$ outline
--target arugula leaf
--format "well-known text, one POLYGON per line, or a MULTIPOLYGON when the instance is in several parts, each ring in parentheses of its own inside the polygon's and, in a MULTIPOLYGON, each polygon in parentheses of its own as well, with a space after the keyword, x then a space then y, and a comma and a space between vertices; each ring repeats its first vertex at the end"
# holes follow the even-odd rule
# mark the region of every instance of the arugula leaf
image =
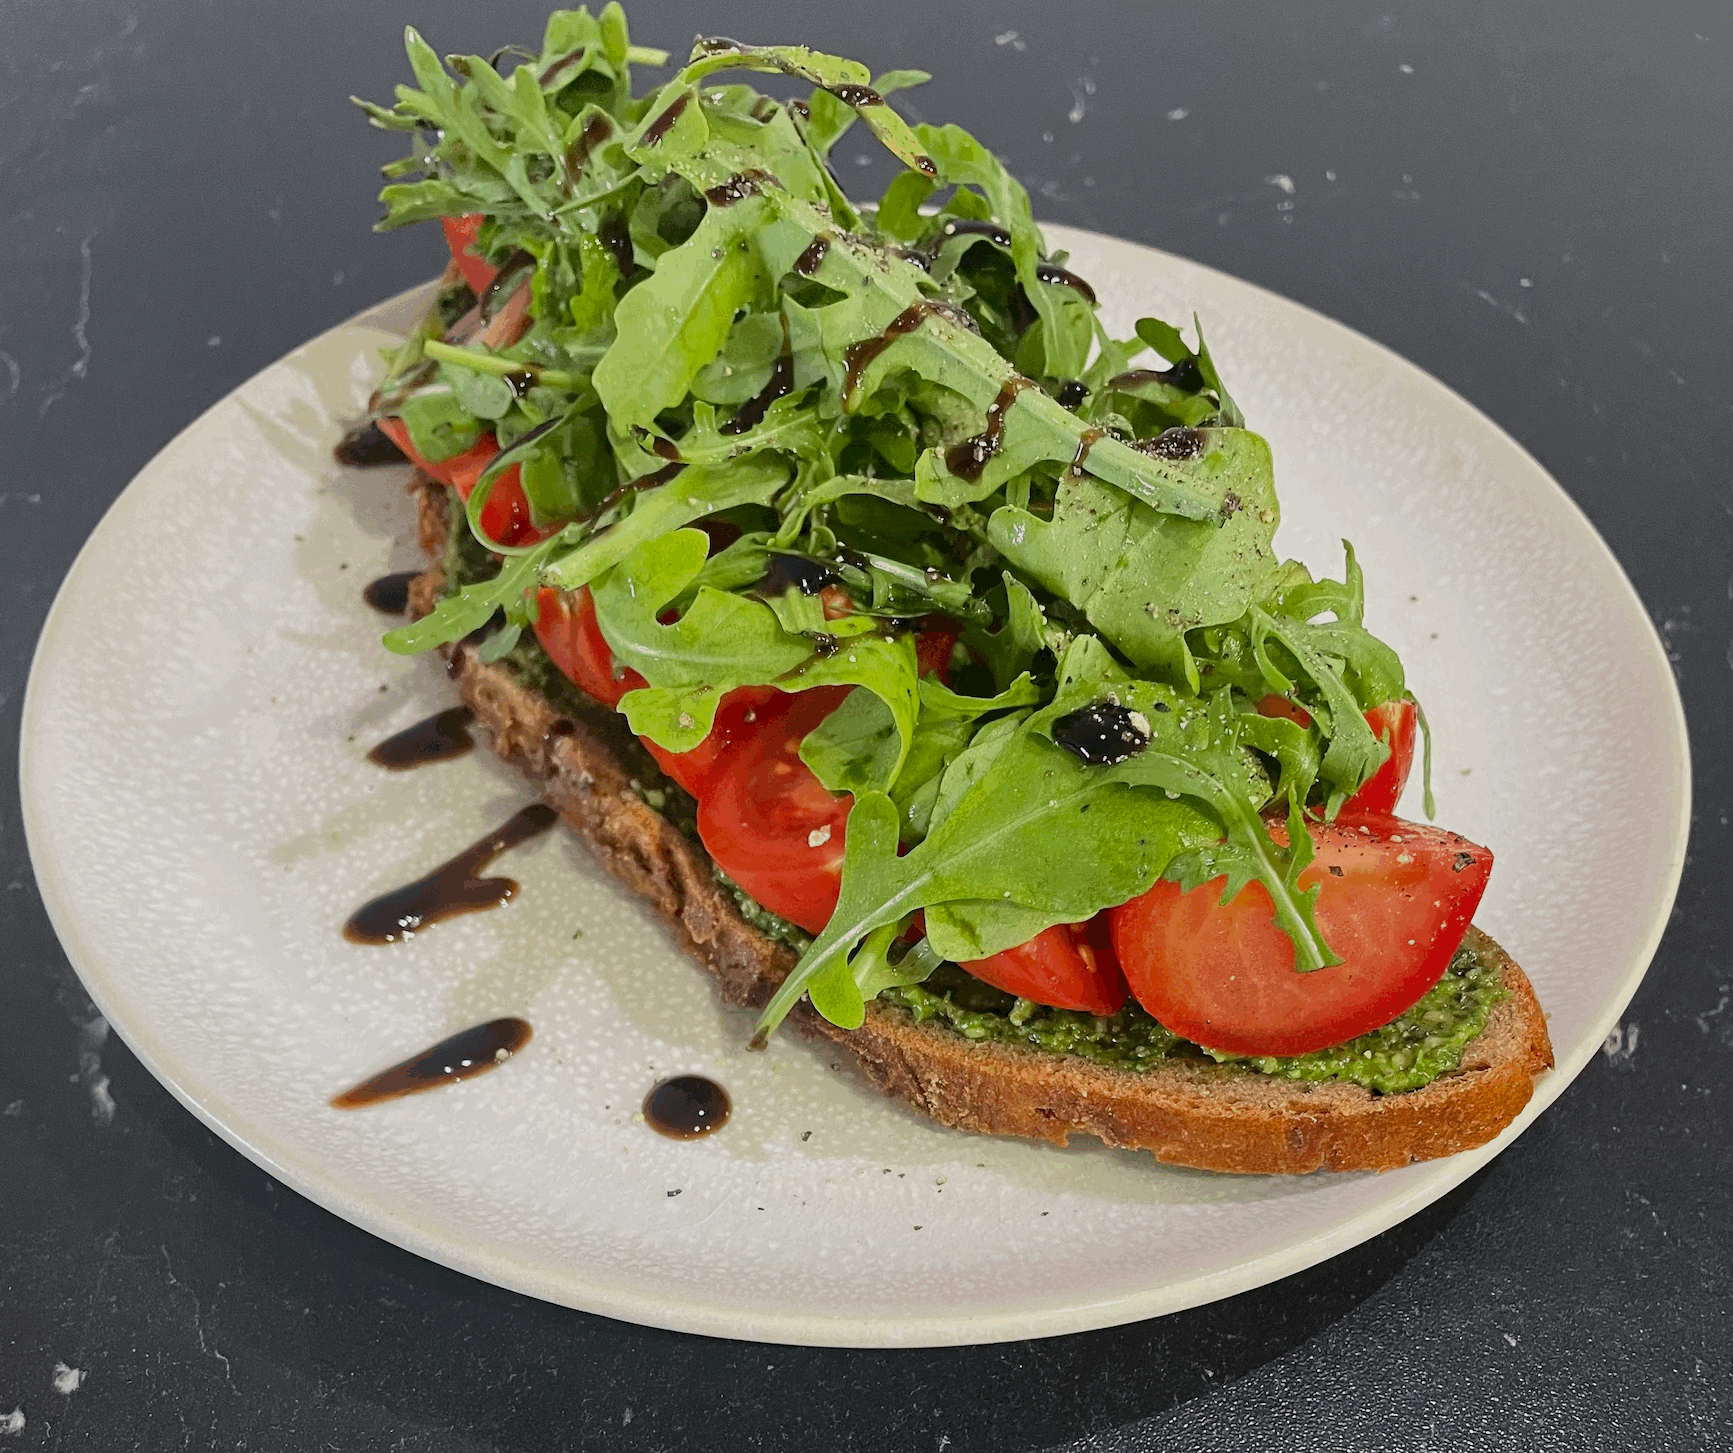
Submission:
MULTIPOLYGON (((805 79, 826 89, 842 103, 851 107, 884 146, 914 171, 934 175, 934 165, 905 121, 883 101, 883 95, 870 86, 871 74, 861 63, 795 46, 752 47, 721 39, 700 40, 680 78, 687 83, 726 69, 777 71, 805 79)), ((892 73, 899 77, 916 73, 892 73)))
POLYGON ((652 276, 629 291, 615 307, 616 341, 594 370, 593 383, 612 421, 618 426, 650 426, 659 413, 682 401, 700 370, 720 353, 739 308, 767 300, 771 281, 757 245, 759 233, 769 220, 772 204, 754 196, 731 207, 709 209, 688 242, 663 253, 652 276))
POLYGON ((751 459, 716 467, 698 465, 686 468, 667 483, 638 495, 630 510, 616 525, 544 565, 543 583, 571 591, 583 586, 646 542, 713 513, 745 504, 768 505, 788 481, 788 469, 773 460, 751 459))
POLYGON ((1211 501, 1213 518, 1181 520, 1073 472, 1061 481, 1049 520, 1010 505, 995 511, 989 522, 989 539, 1011 564, 1082 610, 1089 622, 1136 664, 1197 689, 1196 673, 1184 639, 1188 630, 1238 619, 1253 601, 1274 563, 1270 543, 1279 518, 1268 446, 1259 436, 1235 430, 1210 430, 1201 455, 1165 464, 1194 493, 1211 501))
POLYGON ((539 569, 562 548, 569 546, 568 532, 561 532, 528 552, 509 558, 498 576, 466 586, 439 601, 431 613, 412 623, 393 629, 382 638, 386 648, 397 654, 407 655, 459 640, 487 623, 496 610, 520 607, 526 595, 535 589, 539 569))
POLYGON ((597 621, 618 663, 639 672, 650 685, 627 693, 618 706, 634 730, 671 752, 691 751, 708 735, 721 696, 736 686, 774 680, 812 654, 812 641, 786 634, 766 605, 742 596, 703 586, 677 621, 664 625, 657 619, 703 568, 709 541, 701 530, 681 529, 646 541, 593 584, 597 621))

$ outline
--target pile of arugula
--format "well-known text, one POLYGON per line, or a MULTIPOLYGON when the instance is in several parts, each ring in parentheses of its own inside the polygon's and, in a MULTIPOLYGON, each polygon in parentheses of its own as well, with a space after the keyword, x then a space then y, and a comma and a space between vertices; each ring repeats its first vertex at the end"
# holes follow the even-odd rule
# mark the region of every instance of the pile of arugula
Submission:
POLYGON ((482 655, 501 657, 534 621, 536 586, 590 587, 609 647, 648 682, 619 703, 634 731, 678 752, 703 740, 723 694, 740 685, 860 687, 804 744, 801 755, 830 790, 853 794, 839 907, 762 1016, 761 1040, 805 994, 829 1020, 851 1028, 883 987, 920 981, 940 962, 980 958, 1139 894, 1159 878, 1264 885, 1302 971, 1335 962, 1297 878, 1312 856, 1305 814, 1332 815, 1388 755, 1362 713, 1405 692, 1400 662, 1361 625, 1361 578, 1350 549, 1343 581, 1318 580, 1271 550, 1279 515, 1267 443, 1245 426, 1205 345, 1152 318, 1121 342, 1099 325, 1090 288, 1047 253, 1023 188, 960 127, 909 126, 883 98, 926 79, 795 48, 700 41, 684 70, 634 96, 629 66, 667 59, 630 43, 622 11, 554 13, 539 51, 439 58, 412 29, 406 43, 419 88, 400 86, 391 109, 359 101, 375 124, 411 135, 413 154, 387 169, 385 227, 480 212, 479 252, 502 271, 479 305, 483 319, 527 280, 533 326, 505 350, 444 341, 452 321, 476 301, 456 283, 391 361, 375 410, 400 416, 425 459, 455 457, 491 430, 502 449, 469 498, 469 525, 502 566, 386 640, 403 653, 456 640, 505 612, 482 655), (1103 701, 1125 709, 1148 743, 1122 762, 1092 765, 1054 743, 1054 722, 1103 701), (857 119, 906 166, 873 209, 852 204, 833 177, 827 155, 857 119), (480 512, 498 474, 515 463, 543 542, 516 548, 486 538, 480 512), (766 585, 774 556, 816 562, 849 592, 852 613, 828 620, 816 596, 766 585), (913 627, 938 614, 961 627, 950 687, 918 674, 913 627), (806 100, 781 102, 719 74, 775 71, 815 86, 806 100), (1269 693, 1303 706, 1311 724, 1257 713, 1269 693), (731 524, 739 535, 715 554, 698 522, 731 524), (1273 839, 1264 818, 1286 808, 1288 847, 1273 839), (917 911, 926 937, 905 945, 917 911))

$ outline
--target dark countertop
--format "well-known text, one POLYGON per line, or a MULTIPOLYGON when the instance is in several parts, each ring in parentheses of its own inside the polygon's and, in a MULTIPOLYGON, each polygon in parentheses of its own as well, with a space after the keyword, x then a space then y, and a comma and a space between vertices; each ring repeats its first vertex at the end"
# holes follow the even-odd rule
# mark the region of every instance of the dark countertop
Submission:
MULTIPOLYGON (((1733 1443, 1733 1242, 1730 773, 1733 318, 1733 33, 1725 6, 1704 3, 1218 4, 787 5, 681 2, 635 7, 636 38, 679 48, 695 30, 810 43, 936 75, 910 108, 980 133, 1030 186, 1039 215, 1159 245, 1289 295, 1386 343, 1462 393, 1528 446, 1587 512, 1631 575, 1671 653, 1692 722, 1696 791, 1692 852, 1668 935, 1614 1042, 1513 1149, 1438 1204, 1372 1242, 1278 1285, 1150 1323, 1042 1342, 935 1351, 850 1352, 744 1345, 641 1329, 525 1299, 419 1261, 279 1188, 185 1113, 103 1026, 62 955, 36 896, 14 798, 0 808, 5 962, 0 1014, 0 1449, 921 1449, 1152 1448, 1711 1448, 1733 1443), (74 1391, 56 1390, 57 1363, 85 1374, 74 1391)), ((425 232, 373 237, 375 167, 398 151, 343 102, 351 91, 382 98, 405 72, 398 30, 410 18, 443 50, 483 49, 540 32, 538 6, 235 4, 14 3, 0 9, 0 726, 10 750, 34 639, 77 546, 134 472, 197 413, 296 343, 431 271, 439 244, 425 232)))

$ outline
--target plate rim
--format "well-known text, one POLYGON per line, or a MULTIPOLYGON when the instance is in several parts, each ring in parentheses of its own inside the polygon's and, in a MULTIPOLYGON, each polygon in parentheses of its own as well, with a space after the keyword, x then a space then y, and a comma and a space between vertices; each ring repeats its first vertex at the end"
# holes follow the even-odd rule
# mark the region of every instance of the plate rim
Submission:
POLYGON ((1553 492, 1579 542, 1599 551, 1645 628, 1644 645, 1668 686, 1668 741, 1678 806, 1663 867, 1669 877, 1644 935, 1591 1031, 1537 1083, 1527 1105, 1499 1135, 1479 1147, 1428 1163, 1411 1186, 1315 1233, 1276 1244, 1256 1256, 1178 1282, 1134 1288, 1119 1296, 973 1314, 886 1316, 864 1326, 859 1317, 741 1310, 682 1293, 655 1297, 550 1273, 502 1250, 467 1248, 458 1237, 422 1223, 411 1208, 377 1205, 356 1197, 314 1160, 274 1153, 267 1137, 221 1120, 183 1085, 143 1027, 110 1012, 123 998, 82 943, 57 864, 44 858, 44 802, 31 770, 46 677, 76 577, 99 536, 123 515, 129 493, 154 464, 261 376, 348 329, 377 325, 377 318, 407 307, 434 285, 424 282, 366 307, 285 352, 214 401, 159 448, 109 504, 71 562, 37 634, 20 714, 18 782, 26 843, 41 902, 70 965, 102 1015, 142 1064, 197 1120, 267 1173, 323 1209, 399 1248, 465 1275, 556 1304, 649 1327, 741 1340, 822 1347, 932 1347, 1026 1340, 1115 1326, 1189 1309, 1285 1278, 1335 1256, 1405 1220, 1467 1180, 1506 1148, 1570 1086, 1620 1020, 1660 947, 1679 888, 1690 827, 1692 784, 1688 729, 1678 683, 1645 605, 1619 560, 1576 501, 1517 439, 1448 385, 1372 337, 1290 298, 1192 259, 1133 240, 1057 224, 1043 226, 1062 245, 1099 240, 1134 248, 1156 266, 1179 265, 1303 314, 1373 350, 1379 364, 1441 394, 1479 428, 1489 429, 1553 492))

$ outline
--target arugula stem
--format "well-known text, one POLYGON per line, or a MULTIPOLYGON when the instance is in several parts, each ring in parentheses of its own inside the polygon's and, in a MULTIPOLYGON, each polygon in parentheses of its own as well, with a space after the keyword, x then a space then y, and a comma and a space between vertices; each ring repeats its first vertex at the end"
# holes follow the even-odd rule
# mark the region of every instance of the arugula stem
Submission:
POLYGON ((451 345, 437 339, 429 339, 423 345, 423 351, 428 357, 474 371, 499 377, 506 377, 514 374, 529 373, 537 383, 549 387, 575 390, 587 384, 588 378, 567 371, 551 369, 485 352, 451 345))

